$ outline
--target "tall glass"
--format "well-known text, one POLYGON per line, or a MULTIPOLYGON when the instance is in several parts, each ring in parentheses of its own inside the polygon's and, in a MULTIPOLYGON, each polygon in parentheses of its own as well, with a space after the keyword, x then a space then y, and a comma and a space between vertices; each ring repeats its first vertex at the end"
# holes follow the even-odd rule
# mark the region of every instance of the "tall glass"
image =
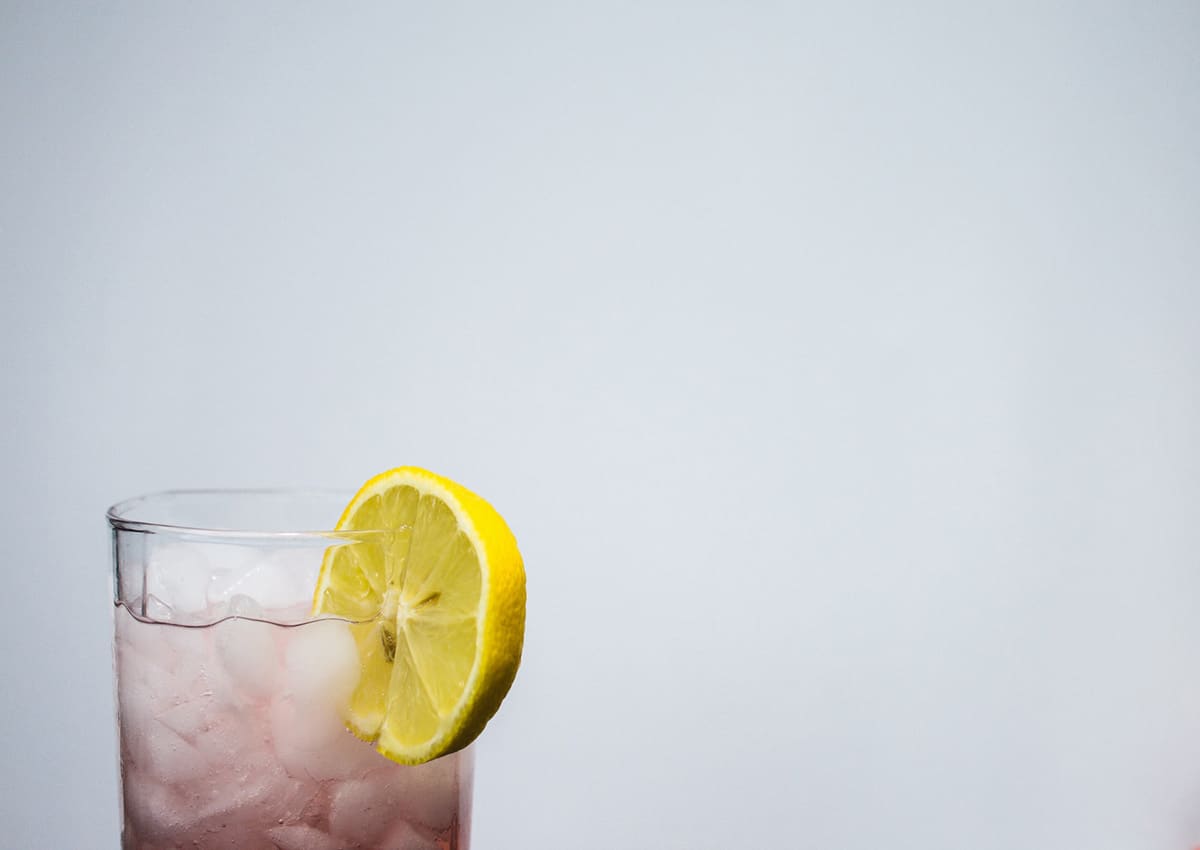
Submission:
POLYGON ((337 532, 320 530, 333 526, 350 493, 278 491, 194 491, 157 494, 120 503, 107 512, 114 543, 115 661, 120 754, 123 850, 461 850, 468 847, 473 763, 470 749, 415 767, 396 765, 353 736, 344 725, 344 708, 358 681, 358 655, 350 622, 335 618, 314 618, 311 612, 321 561, 330 547, 371 547, 386 553, 396 530, 337 532))

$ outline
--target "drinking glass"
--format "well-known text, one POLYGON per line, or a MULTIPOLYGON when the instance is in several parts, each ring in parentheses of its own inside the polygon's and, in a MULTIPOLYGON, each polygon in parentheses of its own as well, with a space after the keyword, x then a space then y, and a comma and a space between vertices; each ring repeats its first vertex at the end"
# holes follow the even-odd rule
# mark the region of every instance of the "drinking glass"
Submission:
POLYGON ((385 554, 397 530, 329 531, 352 494, 329 491, 211 491, 162 492, 123 502, 108 510, 114 557, 114 650, 120 754, 122 850, 465 850, 469 843, 473 756, 470 748, 415 767, 392 763, 346 729, 343 712, 359 678, 358 653, 350 621, 311 614, 322 559, 332 547, 357 547, 372 558, 385 554))

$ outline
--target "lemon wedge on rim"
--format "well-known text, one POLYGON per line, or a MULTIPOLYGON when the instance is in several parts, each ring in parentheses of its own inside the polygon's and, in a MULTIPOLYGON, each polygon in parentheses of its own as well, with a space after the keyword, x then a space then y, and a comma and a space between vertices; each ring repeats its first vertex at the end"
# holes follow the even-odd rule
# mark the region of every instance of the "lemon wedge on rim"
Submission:
POLYGON ((525 614, 525 573, 515 539, 501 516, 482 498, 448 479, 417 467, 399 467, 371 478, 352 499, 335 528, 340 531, 388 531, 371 541, 331 546, 325 554, 314 595, 313 613, 350 619, 362 670, 346 710, 347 727, 393 761, 414 765, 459 750, 475 739, 496 711, 512 684, 522 656, 525 614))

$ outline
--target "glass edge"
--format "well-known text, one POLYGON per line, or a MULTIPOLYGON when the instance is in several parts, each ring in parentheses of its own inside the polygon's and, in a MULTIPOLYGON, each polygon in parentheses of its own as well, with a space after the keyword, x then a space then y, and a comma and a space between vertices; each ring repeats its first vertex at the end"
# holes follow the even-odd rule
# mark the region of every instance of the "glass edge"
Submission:
POLYGON ((198 489, 176 489, 151 492, 119 501, 109 506, 104 513, 111 531, 174 535, 209 539, 274 540, 329 538, 346 540, 371 539, 382 535, 395 533, 398 529, 392 528, 342 530, 313 528, 309 529, 233 529, 183 525, 145 520, 133 520, 122 515, 137 504, 154 499, 166 497, 206 495, 210 496, 285 495, 320 495, 341 497, 348 503, 354 491, 332 488, 202 488, 198 489))

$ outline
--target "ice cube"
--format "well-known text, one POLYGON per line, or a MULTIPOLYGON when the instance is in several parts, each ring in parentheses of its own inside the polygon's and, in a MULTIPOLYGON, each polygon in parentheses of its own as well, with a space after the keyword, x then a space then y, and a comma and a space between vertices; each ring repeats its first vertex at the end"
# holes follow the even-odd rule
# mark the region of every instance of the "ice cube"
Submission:
POLYGON ((268 835, 278 850, 344 850, 345 845, 337 839, 311 826, 301 825, 282 826, 269 830, 268 835))
POLYGON ((156 779, 169 784, 188 782, 202 775, 207 769, 206 762, 194 745, 166 725, 153 718, 146 718, 134 723, 122 723, 123 744, 128 762, 156 779))
POLYGON ((204 733, 208 727, 212 704, 210 700, 197 699, 199 700, 189 700, 167 708, 157 715, 157 720, 171 730, 190 743, 195 743, 198 737, 204 733))
POLYGON ((208 688, 207 675, 211 666, 210 647, 206 629, 165 624, 134 622, 125 630, 127 647, 118 646, 118 658, 121 687, 125 688, 127 680, 135 679, 144 683, 150 688, 152 701, 161 709, 198 695, 208 688))
POLYGON ((158 715, 171 709, 166 702, 169 698, 155 683, 134 677, 122 676, 118 701, 122 751, 124 759, 165 782, 187 781, 203 771, 204 763, 190 741, 169 724, 163 723, 158 715))
POLYGON ((297 594, 292 601, 301 600, 307 603, 311 602, 313 591, 316 585, 325 553, 326 547, 303 546, 305 547, 282 548, 271 553, 269 558, 275 570, 284 572, 287 578, 287 582, 297 594))
POLYGON ((358 740, 345 728, 340 714, 331 706, 312 702, 304 703, 289 697, 281 697, 271 707, 271 733, 278 759, 291 776, 323 780, 340 779, 358 776, 389 763, 370 746, 358 740))
POLYGON ((330 794, 329 826, 332 833, 348 842, 372 845, 403 815, 398 807, 397 787, 383 774, 375 774, 368 778, 352 779, 339 783, 330 794))
POLYGON ((264 753, 244 749, 239 760, 214 769, 201 780, 190 784, 185 789, 188 801, 194 808, 200 821, 207 826, 222 824, 235 824, 239 821, 258 822, 268 815, 273 822, 295 822, 320 790, 315 783, 291 778, 264 753))
POLYGON ((270 759, 269 732, 261 709, 248 709, 240 705, 226 703, 214 698, 205 702, 201 718, 202 727, 195 737, 194 745, 204 760, 219 772, 234 773, 270 759))
POLYGON ((276 626, 245 617, 262 617, 263 612, 260 606, 249 597, 236 593, 229 601, 229 614, 235 618, 221 622, 213 628, 216 654, 226 674, 225 680, 232 690, 234 698, 264 698, 272 694, 279 665, 274 635, 276 626))
POLYGON ((235 595, 242 595, 253 599, 260 604, 271 620, 275 612, 288 610, 302 603, 308 608, 315 587, 323 550, 307 548, 288 548, 262 554, 253 559, 244 559, 212 580, 207 589, 207 601, 210 606, 218 607, 235 595))
POLYGON ((172 622, 175 618, 176 614, 173 608, 154 594, 148 594, 145 599, 142 612, 143 616, 155 621, 166 623, 172 622))
POLYGON ((458 810, 460 796, 458 763, 463 756, 455 754, 419 766, 406 766, 389 763, 383 768, 360 778, 343 781, 330 795, 330 826, 335 835, 362 842, 376 841, 398 818, 437 832, 452 826, 458 810))
POLYGON ((364 755, 344 727, 344 710, 359 676, 358 652, 345 622, 327 619, 295 627, 288 631, 282 673, 283 681, 270 710, 272 736, 281 761, 292 775, 322 778, 341 778, 369 768, 371 751, 364 755))
POLYGON ((301 703, 312 703, 335 707, 340 710, 345 706, 357 683, 360 671, 357 648, 346 622, 338 620, 321 620, 293 628, 288 637, 284 667, 284 690, 301 703))
POLYGON ((251 597, 241 594, 233 594, 228 599, 227 607, 229 616, 256 619, 263 619, 263 608, 261 604, 251 597))
POLYGON ((155 677, 154 685, 169 696, 171 705, 193 699, 211 699, 216 691, 216 680, 220 667, 213 657, 210 629, 184 628, 161 626, 161 640, 174 648, 173 665, 167 678, 155 677))
POLYGON ((154 546, 149 553, 146 564, 145 593, 148 616, 152 598, 155 614, 170 614, 169 622, 190 623, 203 623, 208 605, 206 592, 211 570, 209 563, 199 546, 177 543, 168 543, 154 546))
MULTIPOLYGON (((159 716, 183 704, 211 700, 213 695, 213 666, 207 629, 143 623, 131 620, 129 627, 120 627, 125 639, 118 640, 118 671, 119 698, 123 711, 159 716)), ((167 724, 178 731, 177 725, 167 724)))
POLYGON ((396 822, 392 828, 386 832, 378 845, 389 850, 439 850, 443 845, 439 843, 437 835, 431 831, 401 820, 396 822))

